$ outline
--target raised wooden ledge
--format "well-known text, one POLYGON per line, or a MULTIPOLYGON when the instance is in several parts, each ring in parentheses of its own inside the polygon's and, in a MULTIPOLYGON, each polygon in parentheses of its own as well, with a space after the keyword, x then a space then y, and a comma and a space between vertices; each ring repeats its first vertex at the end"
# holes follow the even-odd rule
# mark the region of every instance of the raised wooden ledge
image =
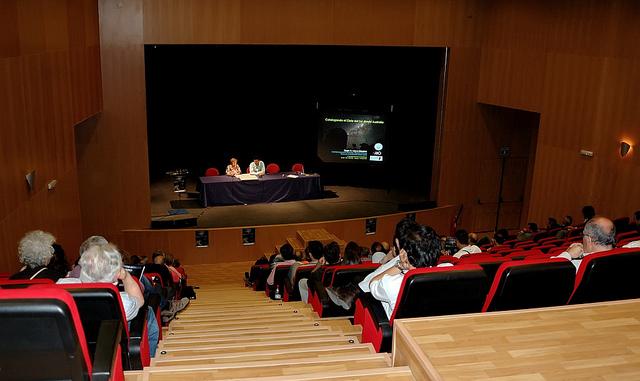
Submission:
POLYGON ((475 379, 575 379, 579 378, 618 379, 640 379, 640 358, 638 351, 640 344, 640 299, 621 301, 508 311, 425 318, 399 319, 394 322, 393 366, 409 365, 418 380, 475 379))

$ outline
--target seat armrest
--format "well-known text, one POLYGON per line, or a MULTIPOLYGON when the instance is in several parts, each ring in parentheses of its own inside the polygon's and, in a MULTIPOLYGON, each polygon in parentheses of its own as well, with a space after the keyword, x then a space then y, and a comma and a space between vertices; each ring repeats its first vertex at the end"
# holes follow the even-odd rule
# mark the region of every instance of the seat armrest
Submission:
POLYGON ((144 339, 144 334, 147 322, 147 309, 149 308, 147 304, 144 304, 138 311, 137 315, 129 324, 129 354, 130 370, 139 370, 143 369, 141 354, 141 345, 144 339))
POLYGON ((372 318, 375 325, 380 329, 390 328, 391 326, 389 320, 383 307, 380 301, 376 299, 369 293, 365 293, 361 295, 361 299, 364 307, 368 310, 372 318))
POLYGON ((113 375, 111 373, 113 369, 121 369, 121 367, 114 367, 115 362, 120 361, 119 351, 118 351, 123 328, 119 320, 106 320, 101 323, 98 336, 94 357, 91 381, 107 381, 111 379, 113 375))

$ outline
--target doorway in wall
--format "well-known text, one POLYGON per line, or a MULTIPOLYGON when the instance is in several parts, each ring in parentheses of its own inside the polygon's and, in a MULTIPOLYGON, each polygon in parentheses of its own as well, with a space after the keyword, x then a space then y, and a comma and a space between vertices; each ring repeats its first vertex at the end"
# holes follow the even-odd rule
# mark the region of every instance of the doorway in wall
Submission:
POLYGON ((484 125, 489 138, 489 146, 482 149, 484 153, 480 162, 478 197, 474 224, 475 230, 487 232, 493 231, 497 228, 518 229, 526 224, 528 206, 537 141, 540 114, 533 112, 485 104, 480 104, 484 125))

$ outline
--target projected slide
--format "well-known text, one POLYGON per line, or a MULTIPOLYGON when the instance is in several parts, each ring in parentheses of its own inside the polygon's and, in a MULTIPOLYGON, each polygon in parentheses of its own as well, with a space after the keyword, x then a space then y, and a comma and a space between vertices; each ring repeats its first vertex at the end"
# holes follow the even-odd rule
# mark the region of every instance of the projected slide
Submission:
POLYGON ((384 153, 386 149, 385 144, 386 127, 384 117, 376 115, 341 114, 325 114, 321 116, 319 125, 318 148, 317 153, 319 158, 325 162, 341 162, 382 163, 385 159, 384 153))

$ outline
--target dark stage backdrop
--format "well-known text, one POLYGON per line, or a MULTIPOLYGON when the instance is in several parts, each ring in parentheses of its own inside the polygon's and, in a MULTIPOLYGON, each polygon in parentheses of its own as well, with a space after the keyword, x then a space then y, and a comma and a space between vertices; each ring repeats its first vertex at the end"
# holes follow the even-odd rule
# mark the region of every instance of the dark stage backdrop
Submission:
POLYGON ((438 95, 445 48, 336 46, 210 45, 147 45, 145 49, 148 131, 150 172, 152 181, 163 177, 165 171, 176 168, 188 168, 199 177, 210 165, 223 171, 230 157, 236 156, 244 169, 256 154, 266 163, 275 162, 288 171, 294 162, 303 162, 307 171, 322 174, 324 184, 335 184, 413 190, 428 197, 430 189, 438 95), (385 160, 383 164, 365 163, 323 163, 317 156, 317 141, 320 115, 327 112, 381 115, 385 120, 386 131, 385 160))

